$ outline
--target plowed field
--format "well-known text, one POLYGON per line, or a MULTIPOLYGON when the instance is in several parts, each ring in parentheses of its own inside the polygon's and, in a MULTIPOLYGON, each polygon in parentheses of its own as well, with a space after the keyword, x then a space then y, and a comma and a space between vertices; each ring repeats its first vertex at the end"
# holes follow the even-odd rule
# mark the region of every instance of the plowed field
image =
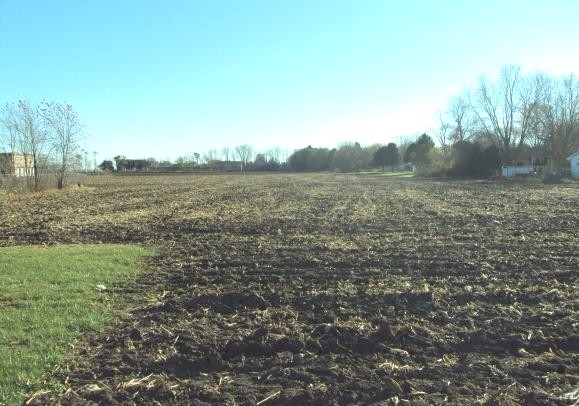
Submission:
POLYGON ((579 399, 579 183, 548 185, 538 183, 446 182, 394 179, 380 176, 320 174, 314 175, 240 175, 93 177, 83 189, 9 196, 0 202, 0 245, 135 242, 157 249, 142 277, 121 289, 133 303, 123 320, 101 333, 87 337, 75 346, 67 367, 49 377, 64 386, 63 392, 40 395, 30 403, 93 404, 235 404, 239 405, 454 404, 571 404, 579 399))

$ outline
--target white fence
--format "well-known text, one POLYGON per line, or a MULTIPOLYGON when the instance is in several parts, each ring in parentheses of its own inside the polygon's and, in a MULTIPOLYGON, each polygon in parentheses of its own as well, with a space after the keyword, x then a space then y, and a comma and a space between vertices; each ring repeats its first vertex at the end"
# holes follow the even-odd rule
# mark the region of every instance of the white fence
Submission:
POLYGON ((503 166, 501 169, 502 176, 507 177, 509 177, 517 175, 527 175, 536 174, 536 169, 532 166, 503 166))

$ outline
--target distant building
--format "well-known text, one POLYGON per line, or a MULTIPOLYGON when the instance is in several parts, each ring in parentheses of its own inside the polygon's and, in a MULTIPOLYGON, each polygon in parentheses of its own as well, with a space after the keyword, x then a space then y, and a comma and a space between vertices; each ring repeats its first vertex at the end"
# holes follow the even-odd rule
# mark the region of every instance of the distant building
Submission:
POLYGON ((554 161, 552 155, 545 150, 547 149, 540 147, 535 147, 526 149, 520 156, 516 166, 529 166, 534 168, 535 173, 545 173, 552 172, 555 168, 554 161))
POLYGON ((21 176, 31 176, 34 172, 32 160, 32 157, 29 155, 14 153, 0 153, 0 174, 4 175, 21 176))
POLYGON ((209 166, 215 170, 229 172, 243 171, 245 166, 246 166, 243 162, 239 161, 228 161, 214 160, 209 163, 209 166))
POLYGON ((566 158, 570 165, 570 172, 572 177, 575 178, 579 178, 579 150, 573 154, 566 158))
POLYGON ((546 174, 554 171, 554 164, 552 156, 543 149, 538 147, 533 148, 525 147, 513 164, 509 166, 504 166, 500 169, 503 176, 508 177, 518 175, 546 174))

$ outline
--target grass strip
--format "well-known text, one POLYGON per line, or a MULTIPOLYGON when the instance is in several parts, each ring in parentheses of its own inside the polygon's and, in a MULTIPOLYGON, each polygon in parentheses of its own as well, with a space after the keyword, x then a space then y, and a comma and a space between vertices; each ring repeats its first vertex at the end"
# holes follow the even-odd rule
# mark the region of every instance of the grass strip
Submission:
POLYGON ((137 246, 101 245, 75 245, 50 247, 18 247, 0 248, 0 404, 21 404, 25 396, 40 388, 42 375, 63 360, 77 338, 88 332, 98 330, 113 318, 123 299, 111 290, 114 285, 135 277, 139 267, 140 259, 149 253, 145 248, 137 246))

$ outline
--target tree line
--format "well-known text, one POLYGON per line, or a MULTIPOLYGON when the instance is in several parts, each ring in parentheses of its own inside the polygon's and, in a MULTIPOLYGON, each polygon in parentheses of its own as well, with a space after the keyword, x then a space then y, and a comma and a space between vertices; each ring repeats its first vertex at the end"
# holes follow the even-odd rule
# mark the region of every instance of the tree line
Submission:
MULTIPOLYGON (((251 146, 244 144, 232 149, 210 150, 206 154, 180 157, 174 165, 177 170, 195 167, 214 168, 229 168, 223 163, 234 162, 247 170, 335 171, 350 172, 377 168, 393 170, 403 170, 412 169, 424 174, 475 177, 488 177, 496 173, 502 165, 516 164, 523 155, 531 153, 551 157, 555 168, 566 168, 566 157, 579 149, 579 82, 572 74, 556 78, 543 73, 523 74, 519 66, 511 65, 502 68, 498 79, 494 82, 482 76, 474 89, 466 89, 451 99, 445 111, 439 115, 440 125, 432 131, 433 137, 425 133, 411 138, 399 138, 398 143, 378 144, 363 146, 356 142, 346 142, 334 148, 315 147, 309 146, 295 151, 284 159, 280 159, 279 149, 257 155, 251 146)), ((124 168, 122 161, 117 167, 124 168)))
POLYGON ((262 171, 274 171, 285 169, 285 164, 287 160, 287 151, 280 148, 272 148, 262 152, 257 152, 250 144, 242 144, 233 148, 225 147, 220 150, 212 149, 203 154, 195 152, 180 156, 173 161, 167 160, 158 160, 154 158, 138 159, 128 158, 124 155, 117 155, 111 160, 103 160, 97 167, 104 171, 188 171, 211 170, 239 170, 262 171))
POLYGON ((290 154, 279 148, 275 148, 262 152, 257 152, 249 145, 245 144, 231 149, 227 148, 231 153, 229 155, 225 153, 221 154, 215 151, 205 154, 194 153, 179 157, 174 161, 159 161, 153 158, 141 159, 130 159, 123 155, 115 156, 113 160, 104 160, 99 166, 100 170, 115 171, 183 171, 216 170, 227 171, 325 171, 330 170, 346 172, 350 172, 370 169, 377 166, 390 165, 399 168, 399 159, 391 163, 387 160, 382 164, 378 157, 383 148, 389 149, 393 147, 396 158, 399 153, 397 144, 391 144, 387 147, 383 147, 379 144, 364 147, 356 142, 346 142, 334 149, 309 147, 297 150, 290 154))
MULTIPOLYGON (((290 153, 277 147, 258 154, 251 145, 245 144, 181 156, 173 162, 149 159, 133 159, 120 155, 99 165, 99 169, 113 171, 170 170, 265 170, 320 171, 331 170, 349 172, 377 168, 393 170, 413 169, 421 173, 476 177, 490 176, 502 166, 516 163, 520 156, 529 151, 551 157, 556 167, 561 168, 566 166, 565 158, 579 148, 579 82, 572 74, 556 78, 543 73, 524 75, 519 66, 511 65, 502 68, 499 78, 494 82, 482 76, 474 89, 466 89, 451 99, 445 111, 439 115, 439 127, 432 131, 434 138, 425 133, 413 138, 399 138, 397 143, 362 145, 356 142, 346 142, 331 149, 308 146, 290 153)), ((63 103, 44 101, 34 106, 25 101, 5 104, 0 113, 0 148, 10 151, 19 151, 26 161, 25 167, 30 171, 27 181, 31 189, 39 189, 42 174, 52 170, 56 175, 58 188, 64 188, 70 171, 81 166, 80 143, 85 135, 84 128, 71 105, 63 103)))
POLYGON ((465 164, 468 156, 478 156, 478 148, 482 151, 492 148, 487 155, 498 154, 501 163, 506 166, 516 163, 520 156, 530 150, 550 156, 557 167, 566 167, 565 158, 579 149, 579 81, 571 74, 556 78, 543 73, 523 74, 520 66, 510 65, 502 68, 498 80, 494 81, 481 77, 475 89, 466 89, 450 100, 447 110, 439 115, 440 124, 435 134, 444 159, 448 165, 451 160, 453 152, 460 155, 460 166, 465 164))
POLYGON ((56 175, 57 188, 61 189, 65 187, 69 174, 81 164, 80 143, 85 136, 84 126, 80 121, 77 113, 70 104, 52 101, 43 101, 37 105, 32 105, 26 101, 21 100, 15 103, 6 103, 0 111, 0 147, 12 153, 18 152, 24 162, 27 186, 33 190, 39 190, 43 176, 50 172, 56 175))
POLYGON ((446 111, 439 115, 440 125, 434 132, 436 146, 432 137, 424 133, 414 138, 402 138, 398 144, 363 146, 357 143, 346 143, 335 149, 309 147, 295 151, 289 158, 288 165, 290 169, 298 171, 311 171, 328 170, 353 171, 378 167, 392 170, 405 168, 399 164, 407 164, 420 173, 469 177, 488 177, 496 173, 502 166, 515 164, 526 154, 550 157, 555 169, 567 167, 566 157, 579 149, 579 81, 571 74, 557 78, 541 73, 524 75, 518 65, 510 65, 502 68, 499 79, 493 82, 482 76, 474 90, 466 89, 459 95, 451 99, 446 111))
POLYGON ((396 144, 391 144, 387 147, 377 144, 363 147, 359 142, 346 142, 333 149, 308 147, 294 151, 289 157, 287 162, 287 166, 289 170, 300 172, 332 171, 351 172, 365 170, 378 166, 382 167, 389 166, 397 167, 399 163, 398 156, 399 152, 396 144), (383 156, 383 152, 388 148, 393 148, 393 155, 397 158, 390 161, 388 154, 383 156))

